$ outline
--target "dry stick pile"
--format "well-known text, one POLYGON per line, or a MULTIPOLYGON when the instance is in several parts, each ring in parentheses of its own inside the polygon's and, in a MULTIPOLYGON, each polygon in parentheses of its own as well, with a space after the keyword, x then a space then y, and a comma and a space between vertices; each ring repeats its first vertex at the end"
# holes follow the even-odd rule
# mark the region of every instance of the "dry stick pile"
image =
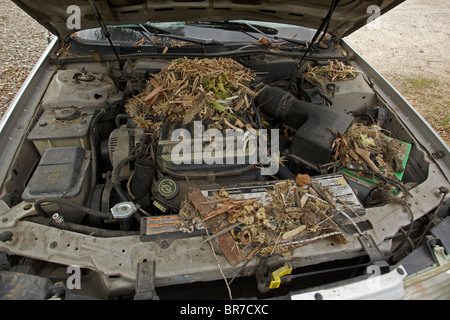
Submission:
POLYGON ((185 124, 195 120, 209 119, 215 122, 218 130, 229 128, 223 124, 243 128, 247 124, 244 115, 244 109, 249 107, 251 100, 257 94, 248 87, 254 78, 252 71, 230 58, 208 59, 195 59, 181 58, 175 60, 149 79, 145 90, 127 101, 126 108, 127 113, 134 118, 137 125, 151 131, 160 126, 163 120, 170 122, 180 120, 185 124), (149 116, 154 119, 149 121, 149 116))
POLYGON ((329 61, 329 65, 319 66, 309 66, 303 75, 303 78, 315 86, 321 88, 326 94, 327 90, 327 83, 330 82, 355 79, 360 72, 351 65, 345 64, 341 61, 334 60, 336 61, 329 61))
POLYGON ((329 61, 329 64, 324 66, 313 66, 315 67, 308 66, 308 70, 306 72, 304 76, 308 78, 317 78, 317 76, 325 77, 330 81, 337 81, 341 80, 352 79, 356 77, 361 71, 355 70, 352 65, 345 64, 341 61, 334 60, 336 61, 329 61))
MULTIPOLYGON (((225 231, 230 231, 238 246, 240 251, 247 252, 247 257, 244 261, 249 259, 257 252, 263 256, 271 255, 275 253, 284 253, 311 242, 327 238, 338 243, 345 244, 346 240, 337 227, 331 219, 335 212, 331 195, 326 201, 322 196, 328 192, 317 183, 300 187, 296 185, 294 181, 287 181, 275 185, 273 190, 268 190, 271 199, 264 205, 257 198, 251 199, 232 199, 224 189, 214 195, 215 200, 211 200, 206 203, 213 205, 215 209, 208 216, 203 218, 203 223, 207 224, 214 219, 218 219, 230 227, 225 231)), ((179 214, 181 219, 184 219, 184 231, 194 229, 186 226, 200 223, 202 219, 187 199, 183 204, 179 214)))
POLYGON ((405 169, 405 161, 408 151, 408 146, 401 141, 388 138, 382 128, 376 125, 368 126, 358 123, 354 123, 346 133, 334 132, 336 138, 333 144, 334 152, 334 162, 329 164, 335 168, 341 165, 357 176, 371 181, 375 184, 364 201, 365 206, 378 206, 393 203, 401 204, 407 208, 407 198, 411 196, 407 186, 403 183, 399 177, 398 173, 403 173, 405 169), (392 191, 399 191, 394 195, 392 191))
POLYGON ((367 126, 360 123, 354 123, 346 133, 334 133, 337 137, 333 145, 335 148, 335 160, 339 160, 346 168, 352 167, 352 164, 362 164, 364 162, 373 172, 377 173, 381 171, 390 178, 395 178, 394 174, 399 173, 404 171, 403 161, 407 152, 407 146, 401 141, 394 139, 389 139, 380 127, 375 125, 367 126))

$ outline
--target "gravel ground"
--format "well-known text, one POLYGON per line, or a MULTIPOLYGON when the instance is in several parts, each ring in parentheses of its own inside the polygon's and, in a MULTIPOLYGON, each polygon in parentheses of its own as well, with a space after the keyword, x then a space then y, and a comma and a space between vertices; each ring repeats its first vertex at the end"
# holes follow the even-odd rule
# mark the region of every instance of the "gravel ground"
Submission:
POLYGON ((8 0, 0 0, 0 99, 0 117, 4 113, 44 50, 47 45, 47 30, 30 17, 12 2, 8 0))
POLYGON ((375 67, 379 72, 390 77, 418 77, 422 76, 439 77, 450 79, 450 55, 445 53, 450 52, 450 44, 449 40, 450 32, 450 8, 448 0, 407 0, 381 17, 379 23, 379 29, 373 29, 374 22, 362 28, 345 39, 375 67))
MULTIPOLYGON (((450 37, 450 7, 447 0, 407 0, 380 18, 380 28, 374 30, 365 26, 345 39, 397 88, 438 132, 449 145, 450 139, 450 54, 450 37)), ((9 105, 27 76, 47 45, 47 31, 9 0, 0 0, 0 70, 0 118, 9 105)))
POLYGON ((450 8, 448 0, 407 0, 381 17, 379 23, 380 29, 369 29, 374 22, 362 28, 345 39, 365 58, 365 59, 391 82, 441 136, 450 147, 450 18, 450 8))

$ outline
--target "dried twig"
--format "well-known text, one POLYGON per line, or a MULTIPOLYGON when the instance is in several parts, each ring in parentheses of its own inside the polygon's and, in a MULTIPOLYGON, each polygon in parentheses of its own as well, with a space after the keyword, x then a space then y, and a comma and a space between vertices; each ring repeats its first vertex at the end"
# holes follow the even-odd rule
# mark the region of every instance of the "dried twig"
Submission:
MULTIPOLYGON (((231 290, 227 279, 223 272, 214 249, 213 245, 211 241, 208 241, 209 244, 215 260, 221 274, 223 278, 227 288, 229 297, 231 301, 233 299, 232 296, 231 290)), ((208 231, 206 227, 205 229, 208 237, 210 236, 208 231)))
POLYGON ((234 224, 233 224, 215 233, 204 240, 204 242, 206 242, 214 239, 221 235, 222 235, 239 226, 243 224, 239 222, 234 224))

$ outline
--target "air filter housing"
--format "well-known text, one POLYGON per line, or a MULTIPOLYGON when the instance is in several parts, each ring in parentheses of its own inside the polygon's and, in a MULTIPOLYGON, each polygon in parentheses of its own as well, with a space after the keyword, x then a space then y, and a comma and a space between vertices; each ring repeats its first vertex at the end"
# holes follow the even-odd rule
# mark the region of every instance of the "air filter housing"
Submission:
POLYGON ((305 163, 319 171, 320 166, 330 162, 333 150, 332 145, 336 137, 331 131, 345 132, 352 124, 354 120, 353 117, 331 108, 299 100, 294 97, 289 93, 279 88, 268 86, 258 94, 257 100, 257 104, 261 106, 266 113, 282 120, 289 127, 296 130, 290 148, 290 152, 301 159, 305 163))

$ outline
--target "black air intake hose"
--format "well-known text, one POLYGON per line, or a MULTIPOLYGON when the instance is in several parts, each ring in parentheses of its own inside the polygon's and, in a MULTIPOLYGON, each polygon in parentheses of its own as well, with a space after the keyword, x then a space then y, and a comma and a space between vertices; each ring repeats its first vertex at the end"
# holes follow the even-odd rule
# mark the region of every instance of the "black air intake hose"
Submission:
POLYGON ((151 184, 153 180, 153 177, 155 169, 155 162, 151 160, 137 159, 135 165, 135 169, 131 185, 131 192, 135 197, 135 201, 139 201, 143 199, 145 195, 147 195, 151 188, 151 184))
POLYGON ((282 119, 287 126, 295 130, 295 134, 290 147, 290 152, 301 159, 305 163, 317 169, 323 164, 327 163, 331 160, 333 140, 336 138, 330 129, 340 132, 344 132, 350 127, 353 122, 354 118, 346 114, 328 107, 318 105, 297 99, 286 91, 276 87, 267 86, 257 96, 257 104, 269 115, 282 119))
MULTIPOLYGON (((276 87, 271 87, 267 86, 258 94, 257 99, 257 104, 262 107, 265 112, 272 116, 279 118, 286 119, 286 112, 287 106, 289 103, 289 108, 291 108, 290 102, 296 98, 286 91, 276 87)), ((301 103, 309 104, 309 103, 297 100, 301 103)))

